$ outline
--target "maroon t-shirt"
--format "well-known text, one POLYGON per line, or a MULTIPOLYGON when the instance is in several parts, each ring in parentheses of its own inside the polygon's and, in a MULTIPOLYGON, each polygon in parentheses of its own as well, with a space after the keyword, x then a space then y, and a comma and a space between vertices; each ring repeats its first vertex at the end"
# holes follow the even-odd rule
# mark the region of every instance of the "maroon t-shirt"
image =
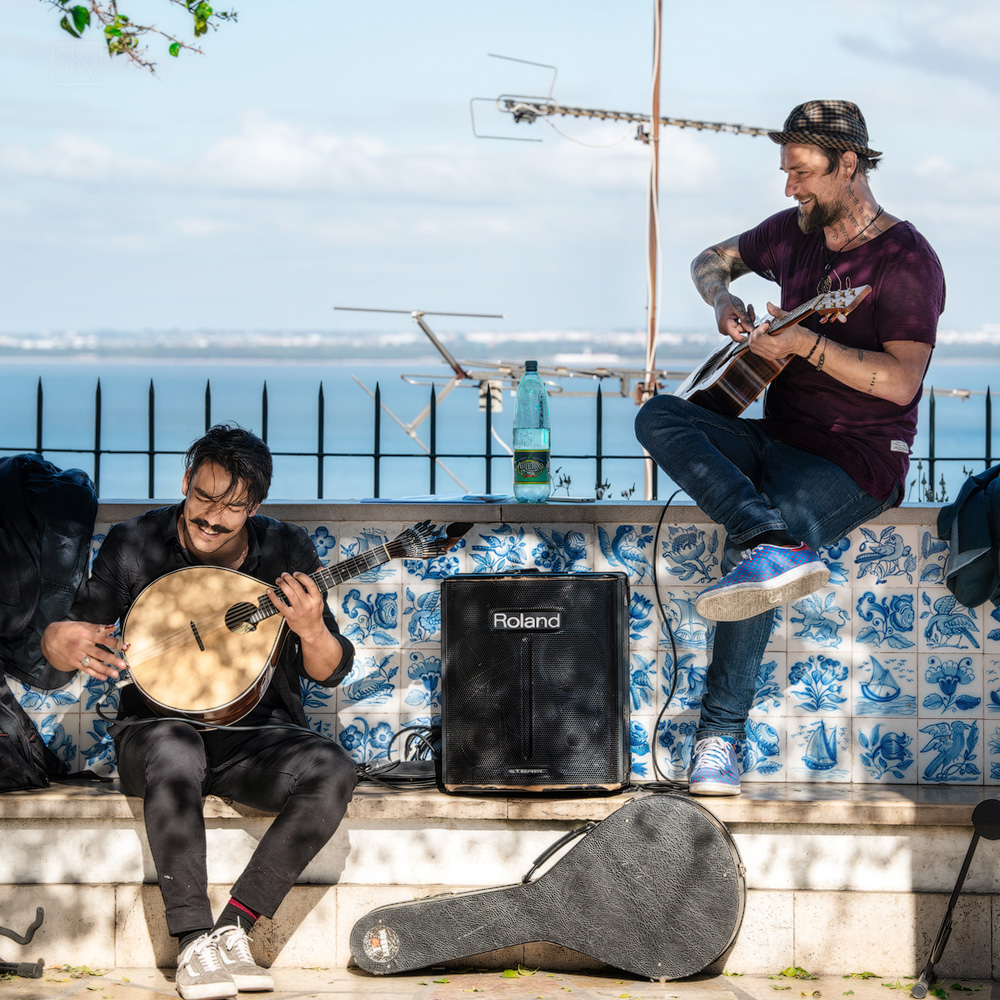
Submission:
MULTIPOLYGON (((865 490, 879 499, 887 499, 897 485, 904 486, 917 425, 917 409, 922 390, 907 404, 900 405, 848 387, 796 356, 770 385, 765 396, 762 426, 777 439, 827 458, 839 465, 865 490)), ((848 314, 844 323, 833 321, 822 324, 817 313, 801 321, 801 325, 844 345, 877 352, 889 341, 914 341, 934 345, 938 319, 945 305, 945 286, 942 267, 934 250, 909 222, 900 222, 873 240, 834 255, 830 275, 833 288, 871 285, 873 291, 848 314)), ((795 208, 775 214, 739 237, 740 258, 756 273, 781 285, 780 307, 789 311, 814 298, 827 261, 824 233, 803 234, 798 227, 795 208)))

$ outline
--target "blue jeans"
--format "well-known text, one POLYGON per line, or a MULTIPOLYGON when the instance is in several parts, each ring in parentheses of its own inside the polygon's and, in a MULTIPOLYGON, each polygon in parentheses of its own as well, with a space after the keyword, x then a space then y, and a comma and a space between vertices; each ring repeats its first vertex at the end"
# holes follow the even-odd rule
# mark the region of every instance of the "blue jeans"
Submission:
MULTIPOLYGON (((658 395, 645 402, 634 422, 637 438, 660 467, 727 535, 721 571, 727 572, 740 561, 745 541, 769 530, 783 530, 815 549, 839 540, 855 528, 896 504, 899 488, 885 501, 871 496, 833 461, 778 441, 751 420, 720 415, 673 395, 658 395)), ((773 625, 774 610, 743 621, 717 623, 697 738, 713 735, 733 739, 744 739, 746 720, 754 698, 758 672, 773 625)))

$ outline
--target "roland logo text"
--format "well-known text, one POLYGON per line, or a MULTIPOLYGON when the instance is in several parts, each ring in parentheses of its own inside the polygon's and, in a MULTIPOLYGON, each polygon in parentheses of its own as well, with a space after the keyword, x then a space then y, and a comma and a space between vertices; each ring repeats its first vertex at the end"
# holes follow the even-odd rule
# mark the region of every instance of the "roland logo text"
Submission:
POLYGON ((511 611, 493 610, 491 616, 491 628, 495 630, 556 630, 561 629, 561 612, 544 610, 526 611, 522 610, 511 611))

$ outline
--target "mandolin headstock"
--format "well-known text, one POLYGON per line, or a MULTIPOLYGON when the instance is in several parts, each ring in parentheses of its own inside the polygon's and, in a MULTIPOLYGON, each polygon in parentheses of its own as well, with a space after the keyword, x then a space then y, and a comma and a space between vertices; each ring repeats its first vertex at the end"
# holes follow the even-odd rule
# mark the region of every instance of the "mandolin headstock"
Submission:
POLYGON ((454 522, 440 528, 428 520, 424 520, 405 530, 390 543, 390 549, 399 547, 401 555, 411 558, 428 559, 434 558, 446 552, 456 544, 472 527, 471 522, 454 522))

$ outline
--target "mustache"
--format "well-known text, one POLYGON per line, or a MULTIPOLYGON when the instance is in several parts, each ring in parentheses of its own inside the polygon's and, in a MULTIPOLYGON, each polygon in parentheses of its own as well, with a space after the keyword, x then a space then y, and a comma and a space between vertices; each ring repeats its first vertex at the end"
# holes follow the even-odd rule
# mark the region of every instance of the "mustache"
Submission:
POLYGON ((220 525, 213 525, 204 519, 196 518, 190 518, 191 522, 201 528, 209 530, 217 533, 224 534, 231 533, 232 530, 220 525))

